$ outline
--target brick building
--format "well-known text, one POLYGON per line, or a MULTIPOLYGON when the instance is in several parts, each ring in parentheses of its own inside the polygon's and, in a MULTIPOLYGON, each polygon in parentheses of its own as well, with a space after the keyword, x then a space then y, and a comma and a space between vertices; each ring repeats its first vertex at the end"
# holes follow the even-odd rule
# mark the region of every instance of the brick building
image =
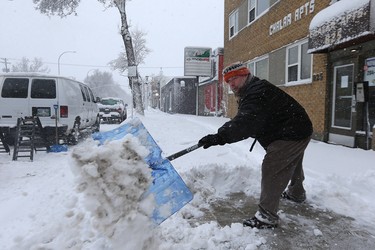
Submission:
MULTIPOLYGON (((354 88, 356 82, 364 81, 366 77, 362 69, 368 64, 371 66, 372 58, 375 57, 374 30, 370 23, 374 23, 374 0, 362 0, 354 1, 360 10, 356 12, 356 7, 349 10, 349 17, 363 21, 360 25, 367 28, 356 30, 345 39, 350 43, 340 43, 339 47, 336 40, 330 43, 329 39, 317 35, 322 30, 332 37, 346 27, 338 27, 344 23, 335 16, 333 21, 329 18, 330 14, 323 12, 337 4, 343 4, 336 0, 312 0, 308 1, 286 0, 225 0, 224 39, 224 66, 237 61, 246 62, 251 72, 261 78, 268 80, 291 95, 303 105, 311 118, 314 128, 313 138, 318 140, 341 144, 353 147, 367 148, 373 131, 367 131, 374 126, 374 103, 375 95, 369 98, 369 124, 362 124, 365 119, 362 103, 358 103, 352 108, 355 103, 354 88), (327 22, 331 24, 335 22, 338 26, 331 29, 326 27, 327 22), (349 52, 359 47, 363 48, 353 53, 349 52), (367 13, 365 18, 357 13, 367 13), (313 18, 318 25, 312 26, 313 18), (362 5, 367 6, 363 12, 362 5), (337 32, 329 33, 330 29, 337 32), (342 95, 336 94, 343 90, 342 95), (344 87, 339 90, 338 86, 344 87), (312 28, 321 29, 317 31, 312 28)), ((227 117, 233 117, 237 112, 237 103, 233 94, 225 85, 224 98, 228 106, 227 117)), ((347 16, 345 21, 351 19, 347 16)))

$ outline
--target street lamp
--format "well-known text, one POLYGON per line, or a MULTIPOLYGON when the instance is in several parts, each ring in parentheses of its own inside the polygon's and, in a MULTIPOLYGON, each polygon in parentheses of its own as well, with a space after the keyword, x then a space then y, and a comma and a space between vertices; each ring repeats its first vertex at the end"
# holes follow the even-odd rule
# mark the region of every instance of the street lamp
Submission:
POLYGON ((58 75, 60 75, 60 60, 61 56, 65 54, 66 53, 76 53, 76 51, 65 51, 61 53, 58 58, 58 75))

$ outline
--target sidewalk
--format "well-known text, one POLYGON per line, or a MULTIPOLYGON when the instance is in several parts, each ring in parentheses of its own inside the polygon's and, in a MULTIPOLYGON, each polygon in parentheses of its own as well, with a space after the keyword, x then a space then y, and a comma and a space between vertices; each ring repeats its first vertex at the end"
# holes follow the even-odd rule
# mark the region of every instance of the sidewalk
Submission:
MULTIPOLYGON (((374 249, 375 245, 375 228, 367 230, 361 226, 356 225, 353 218, 348 217, 337 214, 331 211, 318 209, 308 202, 297 204, 290 201, 282 200, 280 202, 280 222, 279 227, 273 230, 259 230, 258 235, 264 237, 267 243, 259 248, 264 249, 319 249, 374 249)), ((210 204, 210 208, 203 211, 205 214, 203 218, 199 218, 199 222, 203 224, 212 221, 217 221, 222 227, 229 226, 233 223, 242 223, 243 219, 251 217, 257 209, 257 199, 253 197, 247 197, 242 193, 235 193, 230 195, 227 199, 217 200, 210 204)), ((198 220, 192 220, 195 224, 198 220)))

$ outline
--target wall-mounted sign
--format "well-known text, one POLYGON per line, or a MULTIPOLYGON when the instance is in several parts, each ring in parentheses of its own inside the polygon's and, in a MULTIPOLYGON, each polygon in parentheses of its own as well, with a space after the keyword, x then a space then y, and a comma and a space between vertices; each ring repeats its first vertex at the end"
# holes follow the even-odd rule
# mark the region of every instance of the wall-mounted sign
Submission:
POLYGON ((129 66, 128 69, 128 77, 136 77, 137 75, 137 67, 135 66, 129 66))
POLYGON ((187 76, 211 76, 212 74, 212 69, 211 58, 212 50, 211 48, 199 47, 186 47, 184 51, 184 75, 187 76))
POLYGON ((364 74, 364 81, 368 81, 369 82, 369 86, 375 86, 375 57, 370 58, 366 59, 365 63, 364 74))
POLYGON ((349 84, 349 76, 341 76, 341 88, 348 88, 349 84))
POLYGON ((371 33, 370 26, 370 2, 368 2, 364 5, 360 6, 356 9, 350 9, 343 12, 339 12, 341 8, 337 8, 336 4, 340 4, 340 1, 328 7, 317 14, 312 21, 312 23, 321 19, 326 21, 317 25, 310 25, 309 49, 308 52, 311 53, 322 51, 327 49, 335 45, 341 44, 371 33), (327 20, 327 13, 332 13, 332 18, 327 20))
POLYGON ((289 13, 279 20, 271 25, 270 24, 269 30, 269 34, 270 36, 291 25, 293 21, 296 22, 314 12, 315 8, 315 0, 310 0, 312 1, 308 1, 295 10, 294 13, 289 13))

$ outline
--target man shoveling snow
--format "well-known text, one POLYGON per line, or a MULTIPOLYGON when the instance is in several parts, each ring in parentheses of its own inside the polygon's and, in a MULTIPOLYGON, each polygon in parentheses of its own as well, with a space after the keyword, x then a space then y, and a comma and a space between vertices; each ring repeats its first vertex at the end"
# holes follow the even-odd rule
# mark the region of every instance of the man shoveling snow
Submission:
POLYGON ((218 129, 218 133, 205 136, 199 141, 199 145, 205 148, 216 145, 223 145, 227 143, 232 143, 252 137, 256 139, 267 150, 262 165, 262 176, 259 208, 254 217, 244 221, 242 225, 256 228, 277 228, 279 217, 277 213, 281 195, 286 198, 301 203, 306 197, 303 185, 304 175, 302 167, 303 155, 312 134, 312 124, 303 107, 294 99, 282 90, 265 80, 261 80, 250 73, 245 64, 239 63, 233 63, 223 70, 224 79, 239 99, 238 115, 218 129), (289 182, 288 189, 283 193, 289 182))

